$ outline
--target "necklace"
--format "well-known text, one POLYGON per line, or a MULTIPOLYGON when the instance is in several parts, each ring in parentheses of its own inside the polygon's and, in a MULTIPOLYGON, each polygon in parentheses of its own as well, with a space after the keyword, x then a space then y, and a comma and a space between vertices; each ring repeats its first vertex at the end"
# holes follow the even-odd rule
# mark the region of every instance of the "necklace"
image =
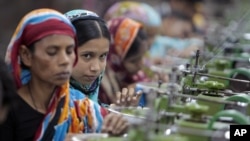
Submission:
POLYGON ((38 110, 37 106, 36 106, 33 95, 31 92, 30 85, 30 83, 28 83, 28 88, 29 94, 32 100, 32 102, 34 106, 36 111, 38 110))

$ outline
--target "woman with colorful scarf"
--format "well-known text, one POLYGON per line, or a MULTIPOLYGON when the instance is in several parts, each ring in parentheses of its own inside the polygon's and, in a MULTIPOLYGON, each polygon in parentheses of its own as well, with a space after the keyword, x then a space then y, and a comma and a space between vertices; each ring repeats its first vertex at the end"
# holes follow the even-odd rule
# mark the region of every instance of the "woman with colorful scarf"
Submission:
MULTIPOLYGON (((147 81, 146 76, 140 71, 142 68, 142 60, 144 55, 148 48, 146 39, 146 35, 143 29, 141 24, 129 18, 121 17, 117 17, 119 18, 114 18, 108 21, 108 25, 112 40, 108 57, 106 70, 103 79, 101 83, 101 87, 99 96, 102 101, 106 103, 110 104, 111 99, 115 97, 116 92, 123 88, 130 87, 134 88, 134 83, 141 81, 147 81)), ((122 92, 120 97, 125 97, 122 92)), ((125 99, 121 100, 124 101, 125 99)))
MULTIPOLYGON (((95 13, 91 11, 80 9, 76 9, 68 12, 64 15, 69 18, 76 29, 77 33, 78 45, 78 61, 76 65, 73 70, 72 76, 70 82, 72 90, 77 90, 86 95, 91 99, 97 103, 103 106, 109 106, 106 104, 102 103, 103 101, 98 100, 99 89, 102 78, 105 71, 106 64, 106 60, 110 47, 110 33, 105 21, 101 18, 95 13)), ((134 97, 135 101, 132 101, 133 97, 134 91, 130 89, 124 88, 122 92, 125 95, 131 98, 131 101, 125 101, 128 102, 135 102, 139 98, 134 97)), ((124 104, 125 102, 121 103, 117 102, 115 96, 114 99, 107 104, 113 103, 118 104, 124 104)), ((121 90, 120 88, 117 92, 121 90)))
POLYGON ((7 50, 6 61, 9 65, 18 89, 18 98, 17 103, 19 104, 18 108, 11 109, 7 119, 0 128, 0 140, 47 140, 51 140, 60 141, 64 139, 68 133, 89 133, 94 132, 107 131, 107 125, 111 125, 108 128, 117 127, 112 125, 117 124, 123 127, 116 128, 110 131, 116 130, 118 133, 127 126, 125 121, 120 118, 109 115, 103 120, 99 106, 87 98, 83 95, 69 90, 69 79, 74 65, 77 61, 76 52, 76 34, 75 29, 69 20, 63 14, 51 9, 40 9, 29 12, 20 22, 12 38, 7 50), (113 121, 110 123, 111 118, 113 121))

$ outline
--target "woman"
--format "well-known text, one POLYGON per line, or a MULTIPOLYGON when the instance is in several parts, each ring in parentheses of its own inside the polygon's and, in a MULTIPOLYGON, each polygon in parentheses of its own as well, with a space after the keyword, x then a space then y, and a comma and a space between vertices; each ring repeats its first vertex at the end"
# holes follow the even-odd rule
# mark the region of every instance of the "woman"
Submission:
MULTIPOLYGON (((64 15, 69 18, 76 29, 77 32, 78 46, 77 50, 78 54, 78 61, 76 65, 73 70, 72 76, 70 82, 72 90, 77 90, 86 95, 95 102, 99 102, 101 105, 105 105, 98 100, 99 87, 105 70, 106 64, 106 58, 109 51, 110 41, 110 33, 106 25, 105 21, 101 18, 95 13, 91 11, 85 10, 77 9, 68 12, 64 15)), ((130 97, 131 99, 131 103, 135 102, 136 104, 138 98, 134 97, 133 98, 134 90, 132 89, 123 88, 122 94, 126 97, 130 97)), ((108 103, 123 104, 120 102, 121 96, 119 96, 118 101, 113 100, 108 103)), ((121 90, 120 88, 117 92, 121 90)))
POLYGON ((134 87, 133 84, 139 81, 146 81, 144 75, 140 71, 143 66, 143 57, 146 52, 148 48, 147 44, 146 35, 143 29, 141 24, 129 18, 119 17, 118 18, 114 18, 108 21, 108 26, 111 33, 112 40, 110 50, 108 57, 107 65, 104 77, 101 86, 100 98, 104 103, 109 103, 114 96, 114 94, 122 88, 127 87, 134 87))
POLYGON ((116 115, 115 119, 111 114, 105 117, 104 122, 100 112, 100 107, 89 100, 82 95, 69 90, 69 79, 74 65, 77 61, 76 54, 76 41, 75 30, 72 24, 63 14, 51 9, 40 9, 29 12, 20 22, 12 38, 7 50, 6 61, 10 65, 12 73, 18 89, 18 108, 11 110, 6 122, 0 128, 1 140, 51 140, 60 141, 64 139, 68 133, 81 133, 98 132, 102 131, 118 134, 127 127, 126 122, 116 115), (121 127, 114 126, 116 124, 121 127))

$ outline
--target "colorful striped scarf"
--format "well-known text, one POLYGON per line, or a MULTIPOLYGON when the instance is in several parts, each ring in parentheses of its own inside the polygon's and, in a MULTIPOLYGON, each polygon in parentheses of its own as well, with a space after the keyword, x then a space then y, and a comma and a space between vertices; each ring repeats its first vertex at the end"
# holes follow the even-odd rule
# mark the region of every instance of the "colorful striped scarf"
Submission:
MULTIPOLYGON (((57 87, 51 100, 49 104, 48 109, 45 116, 43 121, 40 125, 36 132, 34 140, 38 141, 43 140, 52 140, 59 141, 63 140, 68 132, 77 133, 92 132, 96 132, 100 131, 102 120, 101 112, 99 106, 94 104, 94 102, 90 101, 80 93, 69 89, 69 81, 62 86, 57 87)), ((6 61, 9 66, 11 70, 18 88, 25 84, 29 82, 31 75, 29 70, 22 70, 19 55, 19 49, 22 44, 28 46, 36 41, 41 39, 48 35, 55 34, 59 34, 68 35, 72 37, 76 40, 75 33, 76 33, 74 28, 70 21, 62 14, 60 12, 50 9, 39 9, 30 12, 22 19, 17 28, 12 38, 7 50, 6 57, 6 61)))

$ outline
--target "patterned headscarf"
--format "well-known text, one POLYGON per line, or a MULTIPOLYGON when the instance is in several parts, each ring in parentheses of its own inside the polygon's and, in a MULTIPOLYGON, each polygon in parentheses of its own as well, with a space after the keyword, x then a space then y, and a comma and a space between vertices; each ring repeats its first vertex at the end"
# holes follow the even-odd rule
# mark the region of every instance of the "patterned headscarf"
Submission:
POLYGON ((111 44, 110 51, 108 57, 108 63, 111 68, 116 71, 125 71, 123 64, 124 58, 126 57, 127 53, 135 39, 138 33, 138 32, 142 26, 141 24, 129 18, 121 17, 117 17, 119 18, 114 18, 109 21, 108 22, 108 27, 110 31, 112 39, 111 44))
POLYGON ((29 46, 36 41, 43 38, 44 37, 53 34, 61 34, 68 35, 72 37, 76 40, 75 34, 75 30, 69 20, 64 16, 60 13, 56 11, 47 9, 38 9, 40 10, 35 10, 29 13, 25 16, 22 19, 18 25, 14 33, 8 46, 7 51, 5 58, 5 60, 10 67, 14 77, 16 84, 18 88, 23 84, 27 83, 30 77, 30 73, 25 70, 21 70, 19 56, 19 49, 21 45, 24 45, 29 46), (23 80, 22 82, 20 81, 23 80))
MULTIPOLYGON (((78 133, 83 132, 87 132, 90 130, 94 132, 100 130, 100 126, 102 121, 102 117, 100 117, 100 112, 98 108, 90 101, 81 95, 80 95, 75 92, 70 91, 68 82, 63 85, 59 87, 57 87, 52 97, 45 116, 36 133, 34 140, 38 141, 41 140, 63 140, 67 133, 68 132, 78 133)), ((29 70, 25 70, 25 75, 21 75, 21 73, 24 73, 20 65, 19 50, 20 46, 24 45, 28 46, 40 39, 53 34, 59 34, 66 35, 70 36, 76 40, 75 34, 76 34, 74 27, 71 23, 64 15, 57 11, 50 9, 38 9, 32 11, 25 16, 20 22, 12 38, 7 50, 6 56, 6 60, 7 64, 11 67, 12 72, 18 88, 20 88, 24 84, 28 82, 30 78, 30 74, 29 70), (24 76, 28 78, 23 79, 24 76)))
MULTIPOLYGON (((88 85, 83 85, 79 82, 72 78, 71 77, 70 83, 72 87, 80 91, 84 94, 86 95, 92 100, 96 102, 98 102, 98 98, 99 88, 103 75, 103 71, 100 75, 92 84, 88 85)), ((73 24, 75 21, 82 20, 96 20, 104 22, 102 18, 101 18, 95 13, 91 11, 87 10, 79 9, 74 9, 76 10, 72 10, 64 14, 73 24)))
POLYGON ((124 1, 120 2, 117 2, 110 7, 105 14, 104 17, 106 20, 110 20, 110 19, 122 16, 127 17, 142 23, 146 26, 160 26, 161 24, 161 19, 160 15, 154 8, 147 4, 142 2, 128 1, 124 1))

